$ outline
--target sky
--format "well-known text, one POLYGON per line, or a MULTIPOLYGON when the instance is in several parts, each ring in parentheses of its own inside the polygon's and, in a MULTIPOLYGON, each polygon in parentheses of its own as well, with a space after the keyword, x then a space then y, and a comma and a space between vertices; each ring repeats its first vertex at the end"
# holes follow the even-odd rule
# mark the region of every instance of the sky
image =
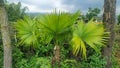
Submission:
MULTIPOLYGON (((9 0, 7 1, 11 3, 14 2, 14 3, 21 2, 22 3, 22 7, 26 7, 24 6, 28 7, 29 10, 26 11, 32 13, 38 12, 37 13, 39 12, 42 13, 49 13, 56 9, 57 11, 61 10, 59 11, 70 12, 74 12, 78 10, 79 10, 83 13, 86 13, 90 7, 93 8, 98 8, 102 10, 103 8, 104 0, 9 0)), ((120 14, 120 0, 117 0, 117 4, 116 11, 117 14, 120 14)))

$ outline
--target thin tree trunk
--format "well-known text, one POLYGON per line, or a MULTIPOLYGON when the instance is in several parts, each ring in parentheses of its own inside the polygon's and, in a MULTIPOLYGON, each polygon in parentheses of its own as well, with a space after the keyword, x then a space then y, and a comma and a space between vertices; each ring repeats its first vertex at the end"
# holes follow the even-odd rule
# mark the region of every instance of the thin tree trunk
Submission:
POLYGON ((12 55, 11 42, 9 34, 8 21, 7 15, 4 5, 4 1, 2 0, 0 0, 0 18, 1 30, 2 38, 4 50, 4 68, 12 68, 12 55))
POLYGON ((105 28, 106 28, 109 33, 110 31, 110 38, 108 40, 108 44, 107 42, 106 47, 103 48, 103 56, 106 57, 107 61, 107 63, 105 67, 107 68, 111 68, 111 58, 112 52, 112 48, 114 41, 114 32, 113 28, 114 30, 115 19, 116 5, 116 0, 104 0, 104 9, 103 18, 103 22, 105 26, 105 28))

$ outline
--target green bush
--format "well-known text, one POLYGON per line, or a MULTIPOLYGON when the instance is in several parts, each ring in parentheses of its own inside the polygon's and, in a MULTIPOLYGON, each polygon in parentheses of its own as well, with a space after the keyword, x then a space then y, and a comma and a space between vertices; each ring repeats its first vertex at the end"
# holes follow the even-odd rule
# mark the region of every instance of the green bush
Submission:
POLYGON ((45 44, 47 45, 44 44, 42 45, 37 49, 36 50, 36 55, 39 56, 43 57, 46 56, 52 56, 53 55, 52 52, 54 45, 52 44, 45 44))
MULTIPOLYGON (((119 44, 120 40, 120 24, 116 24, 114 29, 115 31, 115 40, 114 45, 112 49, 112 59, 111 57, 112 63, 112 68, 120 68, 120 66, 118 62, 120 62, 118 60, 120 59, 120 55, 118 54, 120 50, 120 42, 119 44)), ((120 15, 119 14, 119 16, 120 16, 120 15)))
POLYGON ((32 57, 29 59, 24 59, 24 58, 20 60, 22 61, 17 62, 14 68, 51 68, 50 60, 48 58, 40 57, 32 57))
POLYGON ((120 68, 120 65, 118 63, 118 58, 116 58, 113 54, 111 59, 112 61, 112 67, 110 68, 120 68))
POLYGON ((89 57, 88 58, 86 61, 79 62, 81 63, 80 68, 106 68, 104 67, 106 63, 105 58, 101 58, 101 55, 99 54, 95 54, 97 53, 94 54, 89 57))
POLYGON ((72 59, 67 59, 62 62, 61 63, 61 68, 79 68, 79 65, 76 60, 72 59))
POLYGON ((39 57, 41 58, 37 58, 36 61, 37 61, 35 65, 36 67, 37 68, 51 68, 51 64, 49 59, 47 58, 39 57))
POLYGON ((0 45, 0 68, 3 68, 3 45, 0 45))

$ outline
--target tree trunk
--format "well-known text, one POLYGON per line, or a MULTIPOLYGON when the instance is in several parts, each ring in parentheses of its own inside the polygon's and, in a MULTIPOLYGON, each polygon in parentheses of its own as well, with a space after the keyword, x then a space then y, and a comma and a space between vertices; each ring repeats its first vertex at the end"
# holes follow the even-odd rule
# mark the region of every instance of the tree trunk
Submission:
POLYGON ((53 53, 54 53, 54 57, 52 59, 52 68, 56 68, 53 66, 57 65, 57 68, 60 68, 60 46, 56 45, 55 45, 53 53))
POLYGON ((112 52, 112 48, 114 41, 114 32, 113 28, 114 30, 115 19, 116 5, 116 0, 104 0, 104 9, 103 18, 103 22, 105 26, 105 28, 106 28, 109 33, 110 31, 110 39, 109 37, 107 44, 106 43, 106 47, 103 48, 103 56, 106 57, 107 63, 105 67, 107 68, 111 68, 111 58, 112 52))
POLYGON ((12 68, 12 55, 11 42, 9 34, 8 21, 8 19, 6 11, 4 5, 4 0, 0 0, 0 18, 1 30, 2 38, 4 50, 4 68, 12 68))

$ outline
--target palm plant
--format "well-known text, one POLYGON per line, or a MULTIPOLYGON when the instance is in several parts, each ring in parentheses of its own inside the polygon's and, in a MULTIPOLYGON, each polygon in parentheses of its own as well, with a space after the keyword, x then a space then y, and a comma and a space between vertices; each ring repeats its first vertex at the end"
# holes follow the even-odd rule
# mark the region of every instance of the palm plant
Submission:
POLYGON ((82 21, 79 21, 77 26, 73 28, 73 37, 71 41, 73 52, 74 55, 77 55, 80 51, 82 54, 83 58, 87 59, 86 58, 86 45, 88 45, 94 49, 95 51, 99 52, 98 46, 100 46, 104 45, 105 41, 105 38, 107 38, 107 36, 104 36, 106 33, 104 28, 102 24, 99 24, 92 21, 92 20, 87 23, 85 23, 81 20, 82 21))
POLYGON ((18 20, 15 24, 15 26, 17 33, 17 37, 20 38, 20 44, 26 44, 28 46, 38 47, 38 42, 39 44, 38 40, 39 36, 39 31, 37 27, 36 28, 37 24, 36 26, 36 20, 34 19, 29 18, 31 17, 25 16, 24 19, 22 19, 18 20))
MULTIPOLYGON (((60 43, 64 43, 65 39, 68 37, 71 32, 71 29, 73 25, 76 21, 77 17, 78 19, 79 13, 80 12, 76 12, 75 14, 66 13, 62 12, 58 13, 54 12, 55 13, 47 14, 45 15, 40 17, 39 20, 39 25, 38 26, 41 31, 44 35, 45 36, 49 37, 50 38, 49 43, 52 39, 54 42, 53 42, 55 46, 55 48, 57 53, 54 53, 58 55, 54 55, 57 56, 59 58, 59 54, 60 48, 59 46, 63 44, 60 43)), ((58 60, 60 59, 57 60, 55 57, 55 61, 60 61, 58 60)))
POLYGON ((43 34, 44 32, 45 36, 47 36, 51 37, 51 40, 48 41, 54 40, 55 42, 53 43, 57 44, 62 42, 60 41, 65 41, 63 40, 67 38, 64 37, 68 36, 69 32, 70 33, 72 25, 74 24, 79 15, 79 14, 77 11, 75 14, 71 14, 62 12, 58 13, 54 12, 54 13, 44 15, 44 16, 39 17, 39 25, 38 23, 39 30, 40 28, 43 34))

